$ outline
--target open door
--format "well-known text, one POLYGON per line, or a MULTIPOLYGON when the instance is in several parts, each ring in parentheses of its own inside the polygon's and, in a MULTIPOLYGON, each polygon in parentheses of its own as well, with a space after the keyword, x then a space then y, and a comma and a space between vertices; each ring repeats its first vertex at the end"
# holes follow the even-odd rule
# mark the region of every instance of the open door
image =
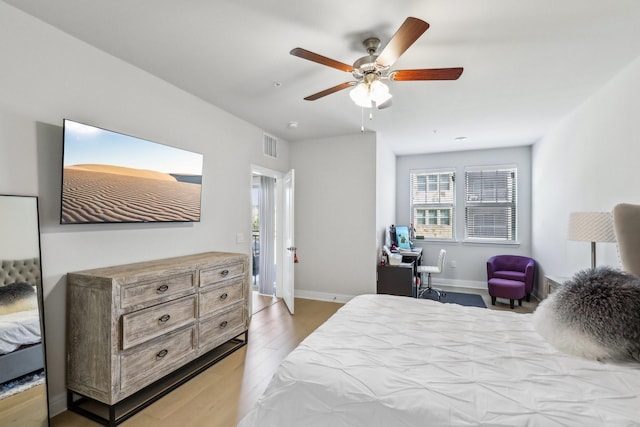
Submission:
POLYGON ((294 235, 294 170, 292 169, 283 177, 283 260, 283 284, 282 293, 283 299, 290 313, 294 315, 294 264, 296 260, 296 251, 294 235))

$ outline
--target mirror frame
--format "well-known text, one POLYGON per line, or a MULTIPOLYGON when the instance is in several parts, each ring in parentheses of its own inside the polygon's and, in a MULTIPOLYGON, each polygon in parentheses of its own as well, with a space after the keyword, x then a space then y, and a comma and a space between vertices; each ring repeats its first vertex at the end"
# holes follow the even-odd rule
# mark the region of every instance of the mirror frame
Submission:
MULTIPOLYGON (((40 223, 39 200, 38 196, 7 194, 0 194, 0 198, 8 197, 17 198, 25 198, 33 199, 35 203, 35 218, 36 222, 37 248, 38 265, 40 277, 36 284, 38 312, 39 312, 40 328, 42 356, 44 373, 45 379, 44 384, 44 388, 46 411, 46 420, 42 420, 43 424, 37 424, 40 426, 50 426, 50 406, 49 404, 48 375, 46 352, 46 343, 44 306, 43 283, 42 258, 42 254, 40 230, 40 223)), ((13 420, 19 423, 15 425, 27 426, 18 420, 13 420)))

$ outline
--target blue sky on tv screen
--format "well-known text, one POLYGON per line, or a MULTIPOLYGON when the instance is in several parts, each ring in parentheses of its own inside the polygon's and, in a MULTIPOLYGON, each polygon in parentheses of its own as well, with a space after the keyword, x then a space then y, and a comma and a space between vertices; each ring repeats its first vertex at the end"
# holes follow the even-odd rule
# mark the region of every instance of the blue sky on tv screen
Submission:
POLYGON ((97 164, 118 166, 169 173, 195 175, 202 175, 203 155, 169 146, 106 130, 68 120, 65 120, 64 133, 64 167, 82 164, 97 164))

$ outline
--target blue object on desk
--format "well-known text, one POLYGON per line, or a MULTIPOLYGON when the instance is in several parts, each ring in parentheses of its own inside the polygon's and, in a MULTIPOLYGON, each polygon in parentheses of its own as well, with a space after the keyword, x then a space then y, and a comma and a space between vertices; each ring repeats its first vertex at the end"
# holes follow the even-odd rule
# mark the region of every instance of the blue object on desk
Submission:
POLYGON ((410 245, 409 232, 408 226, 397 226, 395 227, 396 231, 396 239, 398 243, 398 247, 402 249, 410 249, 410 245))

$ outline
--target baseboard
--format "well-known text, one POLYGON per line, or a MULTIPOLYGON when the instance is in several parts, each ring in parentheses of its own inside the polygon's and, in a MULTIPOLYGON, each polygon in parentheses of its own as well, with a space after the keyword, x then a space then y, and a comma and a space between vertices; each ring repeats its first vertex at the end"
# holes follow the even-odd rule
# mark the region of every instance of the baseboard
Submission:
POLYGON ((67 410, 66 391, 65 393, 59 394, 55 396, 50 397, 49 402, 49 407, 50 417, 53 417, 67 410))
MULTIPOLYGON (((337 294, 317 291, 301 290, 295 289, 295 297, 299 298, 323 301, 345 303, 355 297, 357 295, 343 294, 337 294)), ((471 281, 461 280, 440 279, 432 281, 435 288, 439 285, 444 286, 477 289, 487 289, 487 283, 484 281, 471 281)))
POLYGON ((473 289, 487 289, 487 282, 485 281, 456 280, 454 279, 436 279, 434 276, 432 279, 432 286, 437 287, 438 285, 456 287, 466 288, 473 289))
POLYGON ((323 301, 343 303, 347 302, 357 295, 337 294, 322 292, 302 290, 295 290, 295 297, 299 298, 323 301))

